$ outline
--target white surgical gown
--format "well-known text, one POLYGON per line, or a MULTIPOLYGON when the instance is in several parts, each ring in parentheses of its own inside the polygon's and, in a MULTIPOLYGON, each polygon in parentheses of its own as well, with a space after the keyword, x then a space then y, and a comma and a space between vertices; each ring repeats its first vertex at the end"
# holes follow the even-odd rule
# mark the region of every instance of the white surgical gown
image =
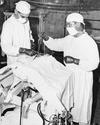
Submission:
POLYGON ((10 64, 16 62, 17 58, 20 56, 19 52, 19 48, 21 47, 30 49, 30 39, 32 39, 30 28, 29 24, 29 20, 27 23, 23 24, 18 21, 14 16, 13 14, 10 18, 9 18, 4 22, 2 31, 1 36, 1 47, 3 51, 7 56, 7 63, 10 64))
POLYGON ((64 38, 59 39, 55 39, 49 38, 49 40, 44 42, 47 46, 49 48, 52 50, 60 51, 64 51, 64 56, 70 56, 76 58, 80 60, 79 65, 73 64, 66 64, 66 70, 71 69, 74 74, 74 80, 73 84, 74 92, 73 90, 74 96, 74 106, 72 109, 71 114, 72 112, 74 122, 86 123, 90 122, 91 116, 92 98, 92 92, 93 76, 92 71, 96 69, 98 66, 99 62, 99 58, 98 49, 96 44, 94 40, 86 33, 85 33, 78 37, 74 37, 69 35, 64 38))

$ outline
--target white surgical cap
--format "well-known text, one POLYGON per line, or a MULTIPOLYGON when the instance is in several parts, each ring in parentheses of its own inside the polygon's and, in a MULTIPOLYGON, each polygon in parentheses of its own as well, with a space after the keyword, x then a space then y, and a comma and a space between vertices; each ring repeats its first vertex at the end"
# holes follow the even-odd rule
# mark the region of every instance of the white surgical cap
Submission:
POLYGON ((84 19, 82 15, 78 13, 71 13, 73 14, 69 14, 67 17, 66 21, 69 22, 79 22, 84 24, 84 19))
POLYGON ((20 2, 16 3, 16 10, 22 13, 22 14, 26 14, 26 15, 30 13, 31 8, 29 3, 25 1, 18 1, 20 2))

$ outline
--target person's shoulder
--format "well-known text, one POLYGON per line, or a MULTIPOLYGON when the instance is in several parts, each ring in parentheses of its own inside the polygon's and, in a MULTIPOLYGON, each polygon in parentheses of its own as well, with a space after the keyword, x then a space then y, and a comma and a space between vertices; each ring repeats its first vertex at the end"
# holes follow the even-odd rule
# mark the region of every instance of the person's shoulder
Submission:
POLYGON ((14 21, 15 20, 13 15, 11 15, 8 19, 4 21, 4 25, 7 26, 5 25, 9 26, 7 25, 13 25, 14 21))
POLYGON ((87 32, 84 37, 84 42, 86 42, 86 44, 90 44, 93 45, 94 44, 95 46, 96 42, 91 36, 91 34, 90 36, 87 32))
POLYGON ((94 41, 94 39, 90 36, 92 35, 89 35, 86 31, 83 36, 85 40, 86 38, 89 42, 90 39, 90 41, 94 41))

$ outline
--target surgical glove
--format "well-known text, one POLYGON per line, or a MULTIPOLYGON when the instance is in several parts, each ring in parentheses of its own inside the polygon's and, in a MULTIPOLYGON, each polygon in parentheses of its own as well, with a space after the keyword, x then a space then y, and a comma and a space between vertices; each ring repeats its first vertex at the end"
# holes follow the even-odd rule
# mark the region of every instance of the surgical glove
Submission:
POLYGON ((75 58, 74 59, 74 64, 79 65, 80 60, 75 58))
POLYGON ((36 55, 38 53, 36 51, 29 49, 24 48, 20 48, 19 51, 19 53, 24 54, 31 56, 36 55))
POLYGON ((70 56, 68 56, 64 57, 65 64, 66 63, 73 63, 79 65, 79 59, 74 58, 70 56))
POLYGON ((49 40, 49 36, 45 33, 42 33, 40 36, 43 40, 48 41, 49 40))

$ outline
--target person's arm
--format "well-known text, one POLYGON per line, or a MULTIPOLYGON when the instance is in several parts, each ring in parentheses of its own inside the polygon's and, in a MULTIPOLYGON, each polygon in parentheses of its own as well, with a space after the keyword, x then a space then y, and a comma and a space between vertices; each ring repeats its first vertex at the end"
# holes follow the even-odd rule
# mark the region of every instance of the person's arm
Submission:
POLYGON ((1 35, 1 46, 2 50, 5 54, 13 56, 17 56, 19 53, 19 48, 14 46, 13 45, 13 34, 14 30, 13 32, 13 26, 10 24, 12 23, 6 22, 3 24, 3 27, 1 35))
MULTIPOLYGON (((35 40, 34 39, 32 35, 32 31, 30 27, 30 26, 29 24, 29 29, 30 41, 31 48, 32 50, 36 50, 35 40)), ((29 22, 28 21, 28 23, 29 23, 29 22)))
POLYGON ((21 48, 20 46, 19 53, 21 54, 25 54, 29 56, 33 56, 37 54, 38 52, 33 49, 21 48))
POLYGON ((36 50, 36 46, 34 42, 33 35, 32 37, 32 32, 30 28, 29 21, 27 22, 28 26, 29 33, 30 41, 30 49, 21 47, 19 49, 19 53, 21 54, 25 54, 29 56, 32 56, 38 53, 34 50, 36 50))
POLYGON ((81 69, 86 71, 90 71, 94 70, 98 67, 99 63, 99 52, 96 44, 94 40, 88 37, 87 38, 83 40, 79 46, 80 49, 76 49, 75 51, 77 51, 78 55, 75 56, 74 51, 73 49, 73 55, 66 56, 64 57, 64 61, 66 65, 69 64, 74 64, 80 68, 81 69))
POLYGON ((56 51, 63 51, 64 46, 63 42, 67 39, 65 38, 60 38, 54 39, 50 37, 45 34, 44 36, 43 34, 43 43, 50 49, 56 51))

